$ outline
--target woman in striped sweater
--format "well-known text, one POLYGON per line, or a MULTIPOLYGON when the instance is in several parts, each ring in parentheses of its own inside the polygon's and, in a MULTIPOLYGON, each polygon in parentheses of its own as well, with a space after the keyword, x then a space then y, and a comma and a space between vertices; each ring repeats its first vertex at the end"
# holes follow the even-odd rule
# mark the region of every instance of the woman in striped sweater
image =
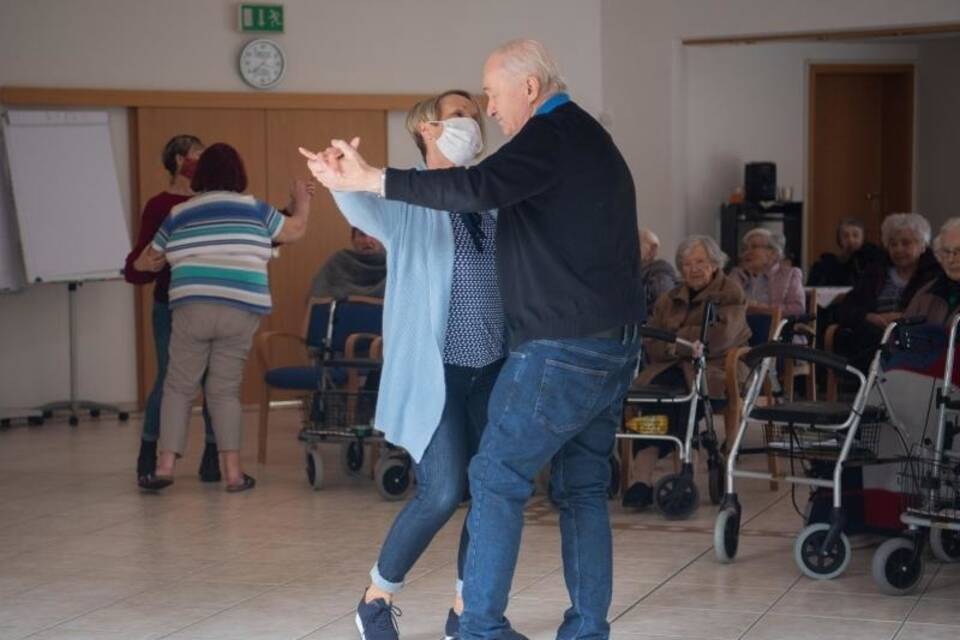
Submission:
POLYGON ((203 372, 207 370, 204 391, 221 455, 228 493, 252 488, 256 481, 241 470, 242 412, 240 394, 244 365, 261 318, 272 310, 267 265, 273 254, 273 245, 296 241, 305 234, 313 188, 311 183, 297 180, 292 190, 291 217, 284 217, 277 209, 244 193, 248 181, 240 155, 227 144, 215 144, 205 150, 199 159, 191 187, 197 196, 173 209, 146 250, 151 257, 164 256, 172 266, 169 298, 174 319, 161 411, 160 450, 155 474, 141 481, 142 488, 156 491, 172 484, 175 462, 184 452, 192 402, 200 388, 203 372))

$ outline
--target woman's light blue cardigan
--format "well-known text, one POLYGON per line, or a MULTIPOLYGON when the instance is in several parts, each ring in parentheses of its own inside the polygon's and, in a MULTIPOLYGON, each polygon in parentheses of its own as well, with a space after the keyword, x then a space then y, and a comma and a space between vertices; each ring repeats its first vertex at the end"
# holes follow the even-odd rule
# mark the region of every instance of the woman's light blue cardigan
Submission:
POLYGON ((351 225, 380 240, 386 249, 387 275, 383 323, 384 360, 376 408, 375 427, 384 433, 388 441, 407 450, 415 461, 419 462, 441 420, 446 398, 443 358, 451 291, 454 251, 452 224, 447 213, 396 201, 385 200, 369 193, 333 192, 334 200, 351 225))

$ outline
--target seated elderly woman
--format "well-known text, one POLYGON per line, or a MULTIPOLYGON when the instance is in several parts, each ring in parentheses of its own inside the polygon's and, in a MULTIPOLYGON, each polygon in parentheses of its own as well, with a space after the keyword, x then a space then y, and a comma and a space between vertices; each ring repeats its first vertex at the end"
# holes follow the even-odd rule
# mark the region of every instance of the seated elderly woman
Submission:
MULTIPOLYGON (((714 302, 718 321, 708 328, 707 384, 710 398, 724 399, 724 361, 728 350, 746 345, 750 337, 750 331, 746 323, 746 299, 740 285, 722 271, 728 259, 711 237, 694 235, 683 241, 677 250, 676 261, 683 283, 662 296, 656 303, 648 321, 648 326, 672 332, 689 341, 697 341, 707 301, 714 302)), ((645 343, 646 365, 637 379, 637 383, 689 388, 693 373, 690 354, 677 345, 648 339, 645 343)), ((623 499, 623 505, 643 509, 653 503, 652 480, 657 460, 667 455, 673 447, 667 443, 649 443, 638 440, 633 443, 636 457, 635 476, 640 479, 630 487, 623 499)), ((668 413, 671 434, 683 439, 689 405, 683 404, 657 411, 668 413)))
POLYGON ((640 272, 640 280, 644 288, 646 308, 650 311, 660 296, 676 287, 678 283, 677 275, 673 265, 658 257, 660 245, 659 237, 650 229, 644 228, 639 231, 641 253, 640 272))
POLYGON ((943 272, 921 288, 909 303, 904 312, 904 317, 925 317, 930 324, 946 324, 955 314, 960 305, 960 218, 954 217, 944 223, 933 243, 934 252, 943 272))
POLYGON ((882 242, 886 253, 883 260, 872 264, 865 270, 856 286, 850 291, 838 307, 837 314, 841 329, 837 333, 834 344, 834 351, 850 358, 854 366, 863 369, 867 367, 887 325, 891 322, 903 316, 903 311, 918 291, 943 272, 929 247, 931 232, 929 222, 921 215, 914 213, 897 213, 887 216, 881 227, 882 242))
POLYGON ((804 314, 805 306, 802 272, 799 268, 784 266, 783 261, 785 246, 785 239, 783 235, 761 228, 755 228, 745 234, 742 240, 741 265, 733 270, 731 274, 738 282, 744 290, 748 303, 747 313, 767 313, 778 306, 784 316, 804 314))

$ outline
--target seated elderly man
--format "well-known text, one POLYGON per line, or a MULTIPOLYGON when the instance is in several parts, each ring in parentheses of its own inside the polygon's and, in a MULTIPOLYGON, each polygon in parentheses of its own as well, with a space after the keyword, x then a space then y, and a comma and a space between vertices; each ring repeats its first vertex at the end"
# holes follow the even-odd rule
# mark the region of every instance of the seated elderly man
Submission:
POLYGON ((960 218, 954 217, 944 223, 933 243, 934 252, 943 272, 919 290, 910 302, 904 312, 905 317, 925 317, 928 323, 946 325, 960 306, 960 218))
POLYGON ((837 334, 834 345, 835 351, 850 358, 855 366, 862 369, 867 367, 887 325, 891 322, 903 316, 903 311, 921 288, 939 276, 943 272, 929 247, 931 232, 929 222, 921 215, 914 213, 898 213, 887 216, 881 227, 882 240, 886 253, 882 261, 875 262, 866 269, 857 284, 839 305, 837 313, 841 329, 837 334))
POLYGON ((849 217, 841 219, 838 225, 835 239, 840 253, 823 253, 811 268, 808 280, 808 287, 851 287, 856 284, 860 276, 869 264, 882 259, 883 251, 873 243, 867 242, 864 223, 860 219, 849 217))
POLYGON ((742 252, 740 266, 734 269, 731 274, 742 287, 748 301, 747 313, 766 313, 779 306, 784 316, 804 314, 805 300, 802 282, 802 273, 799 268, 788 266, 783 263, 785 244, 785 236, 762 228, 755 228, 745 234, 742 239, 742 252))
POLYGON ((644 289, 647 310, 652 309, 659 297, 677 286, 678 278, 674 267, 668 261, 658 258, 660 243, 658 236, 650 229, 644 228, 639 231, 640 240, 641 258, 640 279, 644 289))
POLYGON ((386 281, 386 258, 383 245, 375 238, 367 235, 359 229, 351 228, 351 249, 343 249, 332 255, 316 274, 311 284, 310 297, 329 297, 341 299, 351 295, 358 295, 382 298, 384 294, 386 281))
MULTIPOLYGON (((724 369, 725 356, 729 350, 747 345, 751 333, 746 322, 746 299, 740 285, 722 271, 728 259, 711 237, 695 235, 683 240, 677 251, 676 262, 684 282, 660 298, 654 306, 647 324, 651 327, 671 332, 688 341, 697 341, 707 301, 713 302, 717 313, 717 322, 708 328, 707 384, 711 399, 725 398, 724 369)), ((637 379, 637 384, 652 384, 689 389, 693 372, 690 354, 674 343, 648 340, 644 344, 646 355, 646 365, 637 379)), ((637 462, 633 467, 639 480, 630 487, 623 498, 623 505, 642 509, 653 503, 652 478, 658 457, 662 458, 671 451, 673 445, 646 442, 638 440, 633 442, 637 462)), ((670 406, 656 412, 668 414, 670 434, 683 438, 686 425, 688 404, 670 406)))

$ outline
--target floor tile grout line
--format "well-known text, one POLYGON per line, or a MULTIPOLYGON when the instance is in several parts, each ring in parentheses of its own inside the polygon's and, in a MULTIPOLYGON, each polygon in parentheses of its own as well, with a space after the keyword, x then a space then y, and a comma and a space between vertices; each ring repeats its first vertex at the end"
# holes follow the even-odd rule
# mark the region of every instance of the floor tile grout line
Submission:
POLYGON ((738 640, 742 640, 754 628, 784 599, 799 582, 802 578, 802 576, 798 576, 791 584, 774 602, 770 604, 768 608, 758 616, 738 638, 738 640))

